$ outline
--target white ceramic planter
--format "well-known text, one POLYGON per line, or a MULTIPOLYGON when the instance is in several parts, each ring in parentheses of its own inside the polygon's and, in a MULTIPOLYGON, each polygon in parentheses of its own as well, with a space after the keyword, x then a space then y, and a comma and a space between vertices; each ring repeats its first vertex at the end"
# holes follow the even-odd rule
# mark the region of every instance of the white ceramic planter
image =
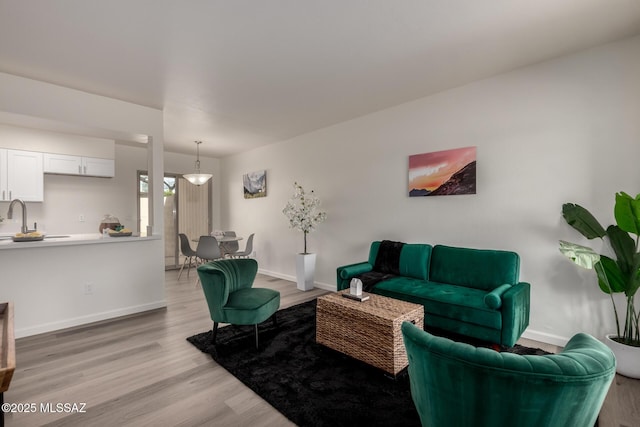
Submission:
POLYGON ((314 279, 316 255, 317 254, 311 253, 309 254, 298 254, 296 260, 297 287, 299 290, 306 291, 310 290, 314 288, 314 279))
POLYGON ((616 372, 624 376, 636 379, 640 379, 640 347, 629 346, 619 343, 611 338, 618 335, 614 334, 609 334, 605 336, 604 343, 612 350, 616 358, 616 372))

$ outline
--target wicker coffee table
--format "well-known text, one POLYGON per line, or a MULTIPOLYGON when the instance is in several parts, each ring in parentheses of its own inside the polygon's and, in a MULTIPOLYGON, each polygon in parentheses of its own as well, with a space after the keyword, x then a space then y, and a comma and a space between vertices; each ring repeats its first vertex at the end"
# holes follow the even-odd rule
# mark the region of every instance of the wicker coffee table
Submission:
POLYGON ((422 328, 424 319, 424 309, 421 305, 372 294, 368 300, 361 302, 348 299, 340 295, 347 290, 318 297, 316 315, 316 342, 381 369, 394 376, 408 365, 408 361, 400 327, 403 321, 409 321, 422 328))

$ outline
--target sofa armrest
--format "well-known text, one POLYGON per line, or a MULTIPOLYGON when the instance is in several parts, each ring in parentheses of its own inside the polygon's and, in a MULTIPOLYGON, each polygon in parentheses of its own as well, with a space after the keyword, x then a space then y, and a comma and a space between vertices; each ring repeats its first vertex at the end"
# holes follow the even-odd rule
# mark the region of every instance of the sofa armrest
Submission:
POLYGON ((514 345, 529 324, 530 306, 530 284, 526 282, 519 282, 506 291, 502 296, 502 344, 510 347, 514 345))
POLYGON ((370 263, 366 262, 362 262, 360 263, 353 264, 342 266, 337 268, 337 290, 339 291, 348 288, 350 284, 350 279, 358 275, 368 272, 372 271, 373 267, 370 263))
POLYGON ((499 309, 502 305, 502 295, 513 286, 510 284, 504 284, 497 287, 491 291, 487 293, 484 297, 484 302, 487 307, 493 309, 499 309))

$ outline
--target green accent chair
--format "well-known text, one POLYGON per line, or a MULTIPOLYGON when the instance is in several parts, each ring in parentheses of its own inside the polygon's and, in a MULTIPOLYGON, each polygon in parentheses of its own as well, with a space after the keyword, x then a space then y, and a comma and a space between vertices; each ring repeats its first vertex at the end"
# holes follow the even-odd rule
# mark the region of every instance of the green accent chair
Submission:
POLYGON ((615 357, 608 347, 590 335, 580 333, 571 338, 561 353, 550 355, 519 355, 511 353, 500 353, 490 349, 476 347, 429 334, 409 322, 404 322, 401 327, 409 361, 408 370, 412 397, 423 426, 438 427, 492 426, 547 427, 586 427, 594 425, 615 373, 615 357))
POLYGON ((255 259, 248 258, 244 259, 229 259, 213 261, 199 266, 197 269, 213 323, 212 343, 215 344, 219 323, 227 323, 237 325, 255 325, 255 344, 258 349, 258 325, 272 317, 275 326, 277 324, 276 313, 280 306, 280 292, 270 289, 252 287, 257 273, 258 265, 255 259))

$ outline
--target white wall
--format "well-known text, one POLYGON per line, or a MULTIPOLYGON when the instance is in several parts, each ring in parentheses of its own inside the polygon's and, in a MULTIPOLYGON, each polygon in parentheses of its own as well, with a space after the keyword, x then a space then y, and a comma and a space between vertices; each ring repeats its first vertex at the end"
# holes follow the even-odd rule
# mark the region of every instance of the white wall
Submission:
POLYGON ((64 133, 48 131, 35 128, 29 128, 0 124, 0 147, 21 150, 26 150, 47 153, 65 154, 79 156, 94 157, 106 159, 114 159, 114 140, 99 138, 75 135, 64 133))
POLYGON ((609 299, 598 290, 592 273, 578 270, 557 251, 557 239, 582 241, 560 216, 562 203, 570 201, 584 205, 606 224, 612 223, 614 192, 622 190, 634 195, 640 192, 640 38, 636 37, 471 84, 242 154, 224 159, 222 227, 236 230, 243 235, 256 232, 255 246, 261 271, 293 279, 295 272, 295 254, 302 251, 302 234, 290 229, 281 211, 293 190, 293 180, 317 192, 329 217, 310 238, 310 251, 318 253, 316 283, 334 289, 336 267, 366 259, 370 242, 376 238, 518 251, 522 258, 521 279, 532 284, 531 323, 525 336, 560 345, 580 330, 599 336, 614 329, 609 299), (477 145, 477 195, 408 198, 407 192, 408 155, 477 145), (242 174, 267 169, 267 198, 244 200, 242 192, 242 174))

